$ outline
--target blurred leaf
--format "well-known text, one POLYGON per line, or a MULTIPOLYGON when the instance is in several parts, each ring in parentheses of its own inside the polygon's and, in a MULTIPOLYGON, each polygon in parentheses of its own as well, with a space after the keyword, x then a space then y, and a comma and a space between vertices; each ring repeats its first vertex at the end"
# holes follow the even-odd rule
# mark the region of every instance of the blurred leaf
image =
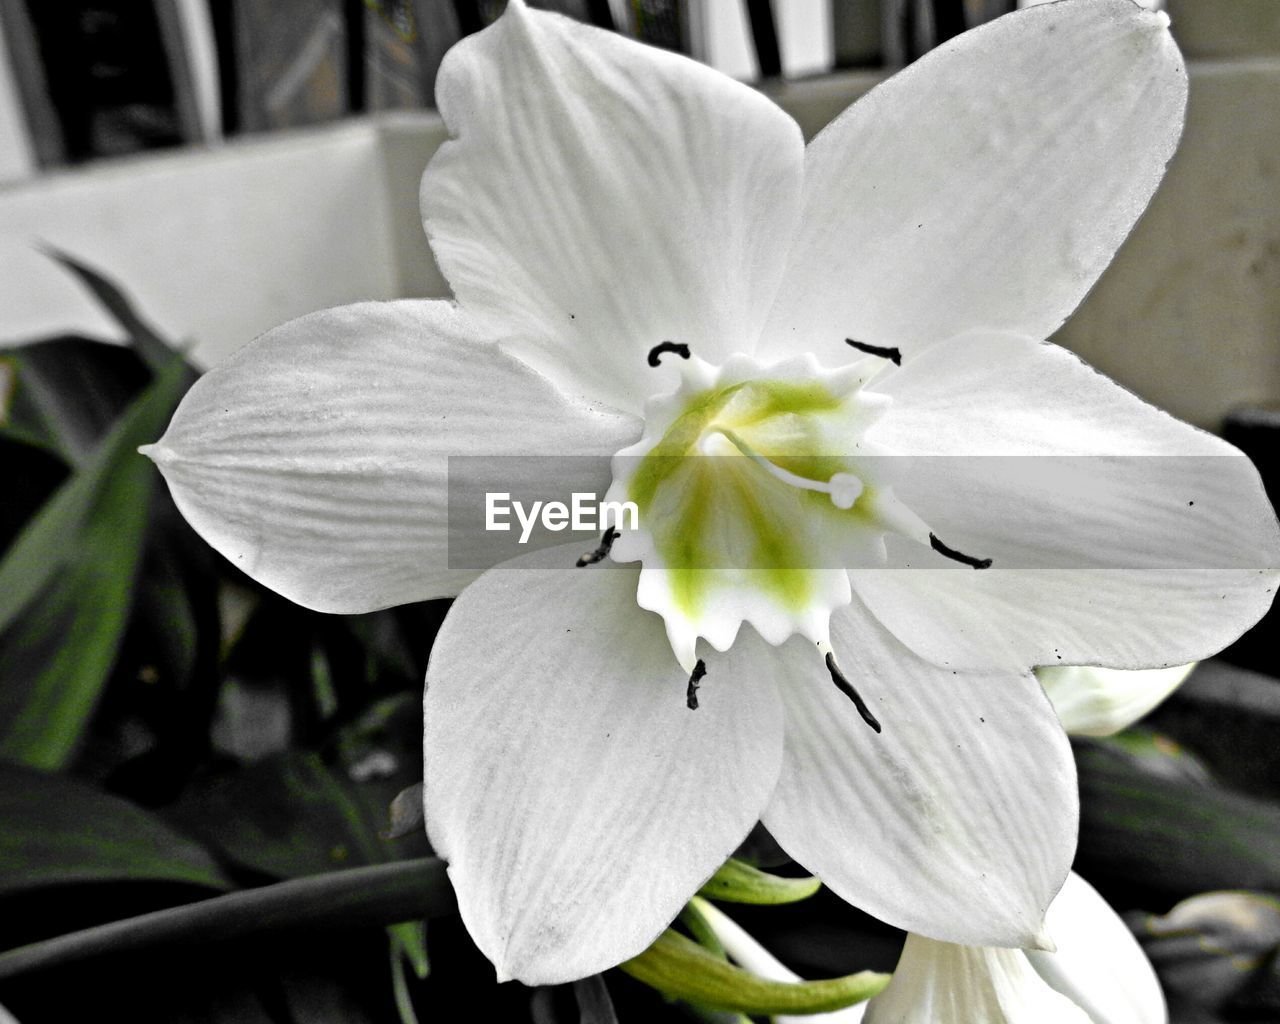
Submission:
POLYGON ((1255 1022, 1280 1020, 1280 953, 1273 953, 1250 978, 1249 982, 1233 996, 1228 1006, 1228 1013, 1235 1019, 1255 1022))
POLYGON ((1232 787, 1267 799, 1280 795, 1280 679, 1231 665, 1218 658, 1202 663, 1188 681, 1147 720, 1149 725, 1196 752, 1211 768, 1215 776, 1232 787))
POLYGON ((91 928, 0 953, 0 980, 101 956, 133 953, 159 947, 193 946, 254 936, 323 928, 346 929, 390 925, 407 919, 430 918, 457 911, 443 860, 424 858, 400 863, 333 872, 232 893, 91 928))
POLYGON ((793 903, 809 898, 819 890, 821 882, 815 877, 794 878, 771 875, 739 860, 729 859, 702 888, 699 895, 727 902, 766 905, 793 903))
MULTIPOLYGON (((78 278, 117 321, 129 336, 132 344, 149 366, 158 373, 173 360, 175 350, 149 325, 133 307, 120 288, 98 271, 74 257, 55 248, 47 247, 45 253, 78 278)), ((190 375, 188 384, 195 378, 190 375)))
POLYGON ((22 440, 10 435, 0 435, 0 466, 4 467, 5 485, 0 494, 0 556, 6 550, 12 541, 35 513, 65 480, 69 472, 66 462, 51 449, 22 440))
POLYGON ((671 997, 712 1008, 741 1011, 752 1014, 810 1014, 834 1011, 868 999, 880 992, 890 980, 888 975, 865 971, 839 978, 789 983, 766 980, 720 959, 687 937, 668 929, 641 955, 620 964, 621 969, 638 980, 671 997))
POLYGON ((133 405, 92 456, 41 509, 15 541, 0 566, 0 680, 0 755, 40 768, 61 767, 76 746, 118 652, 128 615, 145 533, 155 471, 135 449, 158 436, 185 387, 183 366, 175 361, 133 405))
POLYGON ((397 859, 405 844, 388 842, 379 835, 386 821, 386 808, 395 788, 380 780, 357 784, 324 763, 318 754, 294 751, 198 781, 170 812, 172 818, 223 851, 228 858, 246 867, 274 877, 287 878, 329 870, 340 865, 368 864, 397 859))
POLYGON ((1211 1009, 1221 1009, 1250 984, 1259 970, 1268 964, 1280 942, 1280 901, 1262 894, 1246 892, 1216 892, 1202 894, 1180 902, 1166 916, 1146 915, 1135 930, 1166 991, 1211 1009))
POLYGON ((1152 767, 1148 756, 1135 757, 1108 741, 1077 741, 1076 750, 1081 796, 1081 816, 1078 869, 1090 879, 1107 879, 1180 897, 1223 888, 1280 889, 1280 806, 1225 789, 1220 786, 1177 778, 1165 769, 1152 767))
POLYGON ((70 335, 30 343, 6 351, 3 361, 13 376, 12 394, 4 421, 4 434, 49 448, 73 465, 81 465, 94 453, 101 438, 148 383, 149 373, 136 353, 123 346, 70 335))
POLYGON ((167 824, 138 807, 65 776, 47 774, 0 761, 0 895, 42 886, 93 881, 156 880, 186 883, 224 890, 230 886, 208 853, 196 843, 172 830, 167 824))
POLYGON ((135 595, 133 612, 102 703, 77 758, 77 769, 103 779, 106 787, 148 807, 168 805, 180 796, 198 766, 209 759, 211 725, 222 682, 220 659, 221 632, 213 554, 185 523, 162 487, 155 493, 135 595))
POLYGON ((580 1011, 580 1024, 618 1024, 618 1019, 603 975, 597 974, 574 982, 574 992, 580 1011))
POLYGON ((1195 755, 1175 741, 1161 733, 1139 726, 1126 730, 1108 738, 1108 742, 1141 766, 1144 772, 1151 775, 1202 786, 1215 786, 1214 778, 1208 767, 1195 755))

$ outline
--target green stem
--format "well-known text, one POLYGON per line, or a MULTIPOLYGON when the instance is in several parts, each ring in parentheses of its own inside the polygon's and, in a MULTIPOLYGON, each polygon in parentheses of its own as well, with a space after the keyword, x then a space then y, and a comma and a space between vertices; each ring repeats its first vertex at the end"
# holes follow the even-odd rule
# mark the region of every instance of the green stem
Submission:
POLYGON ((620 965, 621 969, 643 983, 669 996, 708 1007, 764 1015, 787 1014, 810 1014, 831 1012, 868 999, 880 992, 889 981, 889 975, 866 971, 838 978, 790 983, 767 980, 727 963, 682 934, 667 930, 644 953, 620 965))

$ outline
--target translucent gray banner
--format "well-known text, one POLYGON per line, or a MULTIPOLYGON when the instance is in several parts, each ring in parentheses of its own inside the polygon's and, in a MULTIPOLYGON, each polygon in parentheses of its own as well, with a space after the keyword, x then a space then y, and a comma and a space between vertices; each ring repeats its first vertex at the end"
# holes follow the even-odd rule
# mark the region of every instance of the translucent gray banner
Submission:
POLYGON ((1252 466, 1243 456, 1130 456, 774 457, 767 464, 742 456, 689 456, 631 459, 586 456, 458 456, 448 459, 448 569, 479 571, 540 548, 573 542, 590 551, 620 514, 624 531, 638 529, 653 536, 666 566, 683 569, 841 569, 845 568, 1038 570, 1267 571, 1277 527, 1252 466), (614 475, 628 482, 629 508, 604 504, 614 475), (887 535, 887 561, 880 561, 876 536, 887 535))

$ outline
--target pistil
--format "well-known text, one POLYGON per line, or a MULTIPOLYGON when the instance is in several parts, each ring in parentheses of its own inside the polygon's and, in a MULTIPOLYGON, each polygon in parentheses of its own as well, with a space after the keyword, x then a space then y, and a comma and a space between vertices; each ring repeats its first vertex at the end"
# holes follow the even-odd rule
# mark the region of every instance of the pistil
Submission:
POLYGON ((852 507, 864 490, 863 482, 851 473, 836 473, 826 482, 814 480, 788 471, 751 449, 741 437, 728 428, 717 426, 710 432, 724 437, 742 454, 760 466, 776 479, 792 487, 827 494, 838 509, 846 510, 852 507))

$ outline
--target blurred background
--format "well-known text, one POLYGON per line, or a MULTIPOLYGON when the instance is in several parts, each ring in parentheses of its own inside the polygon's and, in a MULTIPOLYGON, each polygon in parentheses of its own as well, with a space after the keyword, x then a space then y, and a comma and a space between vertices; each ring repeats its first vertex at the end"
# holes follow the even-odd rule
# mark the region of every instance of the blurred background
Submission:
MULTIPOLYGON (((155 440, 186 385, 256 334, 295 315, 353 300, 448 294, 424 241, 416 206, 419 174, 446 134, 430 103, 443 52, 499 15, 500 0, 0 0, 0 738, 0 951, 70 933, 38 963, 0 954, 0 1024, 75 1020, 89 1008, 139 1021, 370 1022, 458 1017, 546 1023, 581 1019, 570 992, 497 985, 456 919, 421 834, 387 838, 391 799, 421 778, 420 701, 426 658, 447 601, 361 616, 322 616, 295 607, 247 580, 191 533, 136 445, 155 440), (229 893, 263 893, 297 878, 321 879, 314 888, 207 920, 189 914, 195 901, 229 893), (151 931, 79 932, 150 911, 169 913, 151 931), (353 892, 330 880, 357 866, 373 869, 353 892)), ((1280 493, 1276 411, 1280 379, 1280 1, 1166 0, 1192 79, 1187 134, 1162 189, 1117 260, 1057 339, 1145 398, 1238 443, 1259 464, 1273 499, 1280 493)), ((1077 744, 1084 808, 1078 869, 1130 920, 1162 975, 1178 1023, 1280 1020, 1280 694, 1275 613, 1132 731, 1077 744)), ((1016 7, 1012 0, 534 0, 530 2, 706 61, 768 92, 812 134, 887 74, 963 30, 1016 7)), ((902 937, 823 894, 804 904, 736 913, 765 944, 806 977, 893 966, 902 937)), ((708 1019, 611 971, 608 978, 621 1021, 708 1019)), ((775 862, 766 842, 750 855, 775 862)))

